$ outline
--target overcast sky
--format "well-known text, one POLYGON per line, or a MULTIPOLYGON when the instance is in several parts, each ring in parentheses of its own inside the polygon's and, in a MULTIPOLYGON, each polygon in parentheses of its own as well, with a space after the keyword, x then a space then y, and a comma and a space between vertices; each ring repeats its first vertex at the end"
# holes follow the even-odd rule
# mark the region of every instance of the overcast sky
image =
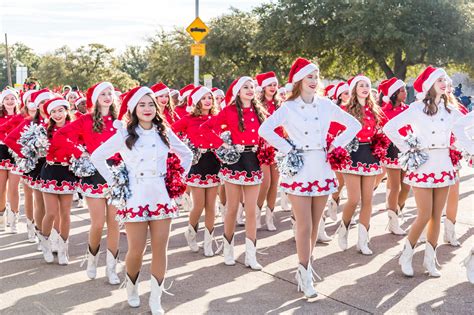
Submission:
MULTIPOLYGON (((121 51, 128 45, 138 45, 145 44, 147 38, 153 35, 155 31, 161 28, 168 30, 176 26, 185 27, 195 18, 194 0, 48 0, 0 0, 0 27, 1 41, 4 41, 4 32, 8 33, 9 43, 21 42, 32 48, 38 53, 44 53, 66 45, 73 48, 90 43, 101 43, 121 51)), ((269 1, 259 0, 200 0, 200 16, 205 22, 228 11, 231 6, 244 10, 248 10, 261 3, 269 1)))

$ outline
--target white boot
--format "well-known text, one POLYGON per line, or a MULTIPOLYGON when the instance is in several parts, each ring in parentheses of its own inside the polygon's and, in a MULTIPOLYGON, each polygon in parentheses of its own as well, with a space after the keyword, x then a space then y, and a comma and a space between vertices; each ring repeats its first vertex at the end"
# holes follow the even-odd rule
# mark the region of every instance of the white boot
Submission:
POLYGON ((92 255, 88 245, 87 252, 87 265, 86 272, 89 279, 95 279, 97 274, 97 268, 100 254, 99 249, 94 257, 93 253, 92 255))
POLYGON ((149 305, 152 315, 161 315, 165 314, 164 310, 161 305, 161 298, 164 291, 164 279, 160 286, 157 280, 156 279, 152 274, 151 276, 151 291, 149 301, 149 305))
POLYGON ((436 253, 436 249, 432 247, 432 245, 428 242, 426 242, 425 247, 425 252, 423 264, 430 276, 435 277, 440 277, 441 275, 440 271, 437 268, 436 263, 437 265, 436 253))
POLYGON ((6 207, 5 210, 1 213, 0 218, 0 231, 4 231, 6 230, 7 220, 7 212, 8 214, 6 207))
POLYGON ((193 252, 197 252, 199 251, 199 247, 197 243, 196 238, 197 232, 191 224, 188 224, 188 228, 186 230, 184 234, 188 245, 191 251, 193 252))
POLYGON ((256 228, 259 229, 261 228, 261 215, 262 209, 260 207, 256 206, 256 228))
POLYGON ((77 208, 87 208, 87 206, 85 198, 81 198, 83 199, 78 199, 77 206, 77 208))
POLYGON ((135 308, 139 307, 140 305, 140 298, 138 292, 138 276, 135 284, 131 281, 128 274, 126 276, 126 282, 127 300, 130 307, 135 308))
POLYGON ((291 216, 290 218, 292 226, 293 237, 296 241, 296 220, 294 216, 291 216))
POLYGON ((116 268, 118 261, 118 250, 116 256, 116 258, 109 249, 108 251, 107 249, 106 260, 106 273, 108 278, 109 284, 115 285, 120 284, 120 279, 117 274, 116 269, 116 268))
POLYGON ((245 224, 244 215, 244 206, 240 203, 239 202, 239 207, 237 213, 237 217, 236 222, 237 220, 237 225, 242 226, 246 225, 245 224))
POLYGON ((251 241, 250 239, 246 238, 246 243, 245 262, 245 266, 249 267, 254 270, 262 270, 262 266, 257 262, 256 255, 256 242, 251 241))
POLYGON ((348 247, 348 229, 345 225, 343 221, 341 219, 341 223, 336 233, 338 236, 338 244, 341 250, 346 250, 348 247))
POLYGON ((27 220, 27 227, 28 241, 31 243, 36 243, 37 240, 35 231, 35 227, 32 221, 28 219, 27 220))
POLYGON ((61 265, 67 265, 69 264, 68 245, 68 240, 63 240, 62 237, 58 237, 60 238, 58 244, 58 264, 61 265))
POLYGON ((455 231, 455 224, 447 218, 445 218, 444 225, 444 242, 448 243, 452 246, 457 247, 461 245, 460 243, 457 239, 455 231))
POLYGON ((367 255, 372 255, 373 253, 368 246, 369 240, 369 236, 368 231, 363 224, 359 224, 358 231, 358 237, 357 248, 362 254, 367 255))
POLYGON ((406 235, 406 232, 400 227, 398 214, 396 213, 395 212, 395 211, 388 209, 387 213, 388 213, 389 220, 388 224, 388 228, 391 233, 397 235, 406 235))
POLYGON ((281 192, 280 195, 281 200, 280 203, 282 210, 291 210, 291 206, 288 198, 285 192, 281 192))
POLYGON ((328 215, 333 221, 337 221, 338 204, 337 203, 332 197, 329 197, 327 204, 327 211, 328 215))
POLYGON ((226 214, 226 206, 219 202, 219 203, 218 207, 221 218, 222 223, 224 223, 226 214))
POLYGON ((214 228, 211 233, 207 228, 205 228, 204 231, 204 244, 203 246, 204 250, 204 254, 206 257, 210 257, 214 256, 213 246, 214 232, 214 228))
POLYGON ((8 211, 7 220, 8 220, 7 223, 10 227, 10 233, 15 234, 19 233, 18 232, 18 228, 19 214, 18 212, 14 212, 11 210, 8 211))
POLYGON ((318 230, 317 242, 326 243, 331 241, 332 239, 332 238, 328 236, 325 230, 325 218, 321 217, 319 225, 318 230))
POLYGON ((225 236, 225 234, 223 238, 224 244, 224 264, 230 266, 235 265, 234 250, 234 235, 229 243, 227 240, 225 236))
POLYGON ((318 296, 317 292, 315 288, 314 289, 312 270, 310 266, 309 266, 305 268, 303 265, 299 264, 298 267, 296 275, 296 279, 298 284, 298 289, 296 289, 300 292, 303 292, 306 298, 313 298, 318 296))
POLYGON ((412 259, 414 254, 414 250, 410 243, 408 239, 406 239, 404 248, 399 258, 399 263, 401 267, 403 274, 408 277, 413 277, 414 273, 412 265, 412 259))
POLYGON ((193 205, 191 196, 189 194, 185 193, 184 193, 182 197, 182 206, 185 212, 186 211, 191 211, 193 205))
POLYGON ((47 263, 53 263, 54 261, 54 256, 51 249, 51 243, 50 239, 40 234, 40 240, 41 248, 43 255, 44 259, 46 262, 47 263))
POLYGON ((265 221, 267 228, 268 231, 276 231, 276 228, 274 224, 274 215, 272 210, 267 206, 266 209, 265 221))
POLYGON ((427 227, 426 225, 422 232, 418 240, 419 243, 425 243, 427 240, 427 227))
POLYGON ((466 267, 466 271, 468 280, 471 284, 474 284, 474 247, 473 247, 470 252, 469 254, 464 261, 464 266, 466 267))
POLYGON ((59 240, 60 237, 59 234, 56 229, 53 228, 51 231, 49 238, 51 241, 51 249, 53 253, 57 253, 58 252, 59 240))

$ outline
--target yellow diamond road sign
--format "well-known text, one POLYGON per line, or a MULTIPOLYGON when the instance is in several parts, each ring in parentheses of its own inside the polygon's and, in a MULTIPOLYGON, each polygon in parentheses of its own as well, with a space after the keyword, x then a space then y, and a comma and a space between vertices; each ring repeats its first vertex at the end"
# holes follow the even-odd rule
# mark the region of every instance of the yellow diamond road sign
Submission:
POLYGON ((199 17, 197 17, 187 28, 186 30, 196 42, 200 42, 202 40, 208 35, 209 31, 209 29, 199 17))

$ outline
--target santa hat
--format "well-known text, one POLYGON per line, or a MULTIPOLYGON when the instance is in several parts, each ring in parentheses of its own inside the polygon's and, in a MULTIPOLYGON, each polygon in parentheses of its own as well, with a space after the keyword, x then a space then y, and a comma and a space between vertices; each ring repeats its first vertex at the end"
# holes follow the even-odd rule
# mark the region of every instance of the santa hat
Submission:
POLYGON ((333 84, 328 85, 325 89, 324 96, 326 96, 330 98, 332 98, 334 94, 336 86, 333 84))
POLYGON ((215 97, 220 96, 225 97, 225 95, 223 91, 223 90, 220 89, 216 87, 213 87, 211 90, 215 97))
POLYGON ((66 94, 65 99, 67 100, 69 97, 74 95, 77 98, 81 97, 80 93, 78 92, 80 91, 73 91, 71 90, 70 92, 66 94))
POLYGON ((202 86, 198 86, 191 92, 188 98, 188 107, 191 107, 197 104, 205 94, 210 93, 212 93, 212 91, 206 87, 202 86))
POLYGON ((140 87, 140 86, 134 88, 127 93, 123 99, 118 118, 120 121, 127 111, 127 110, 131 113, 132 113, 140 99, 145 95, 147 94, 151 94, 153 98, 154 94, 154 93, 150 88, 146 87, 140 87))
POLYGON ((395 77, 388 79, 381 82, 379 86, 379 91, 384 95, 382 99, 386 103, 390 101, 390 98, 396 91, 405 86, 405 83, 401 80, 400 80, 395 77))
POLYGON ((0 97, 0 104, 1 104, 6 96, 11 95, 15 96, 17 100, 19 100, 19 96, 15 89, 13 90, 9 88, 1 92, 0 97))
POLYGON ((70 105, 69 102, 61 97, 57 97, 49 100, 43 104, 43 110, 48 116, 49 117, 51 113, 51 111, 55 109, 56 108, 63 106, 67 109, 69 109, 70 105))
POLYGON ((32 93, 30 101, 35 103, 36 108, 38 108, 40 103, 45 100, 48 100, 54 98, 54 96, 50 90, 48 89, 41 89, 43 90, 36 91, 33 93, 32 93))
POLYGON ((286 95, 287 92, 286 88, 283 86, 282 86, 278 89, 278 93, 280 94, 285 93, 286 95))
POLYGON ((179 96, 179 91, 174 89, 170 89, 170 97, 174 97, 173 96, 178 94, 179 96))
POLYGON ((433 85, 437 79, 443 76, 448 76, 444 69, 440 68, 436 68, 432 66, 428 66, 415 80, 413 86, 416 92, 417 92, 416 97, 418 99, 423 99, 426 95, 426 94, 433 85))
POLYGON ((64 92, 66 89, 67 88, 70 90, 72 90, 72 87, 70 85, 66 85, 62 88, 62 92, 64 92))
POLYGON ((75 106, 77 107, 81 102, 86 101, 86 98, 84 97, 79 97, 74 103, 75 106))
POLYGON ((194 84, 188 84, 180 90, 179 89, 179 94, 180 94, 179 98, 178 98, 180 102, 184 100, 192 91, 195 87, 194 84))
POLYGON ((36 105, 32 102, 31 101, 31 97, 30 99, 28 103, 27 104, 27 99, 36 91, 34 90, 29 90, 24 93, 23 93, 22 97, 22 101, 23 107, 25 104, 28 109, 32 109, 36 108, 36 105))
POLYGON ((319 71, 319 69, 317 65, 303 58, 297 58, 292 65, 289 74, 288 82, 285 86, 286 90, 288 91, 292 91, 294 83, 295 83, 301 80, 306 76, 311 73, 315 71, 319 71))
POLYGON ((154 93, 155 97, 161 96, 170 93, 170 89, 164 83, 160 82, 156 84, 152 86, 151 85, 151 89, 154 93))
POLYGON ((254 82, 252 78, 247 76, 244 76, 237 79, 235 79, 229 87, 226 93, 225 99, 226 105, 230 105, 237 95, 239 91, 245 83, 249 81, 254 82))
POLYGON ((339 96, 343 93, 347 91, 349 91, 349 86, 346 82, 342 81, 338 83, 335 88, 333 97, 336 101, 337 100, 339 96))
POLYGON ((110 87, 113 92, 114 88, 111 82, 101 82, 94 85, 87 90, 86 99, 88 109, 94 107, 101 92, 110 87))
POLYGON ((269 71, 271 72, 268 72, 256 75, 255 80, 256 78, 257 84, 256 91, 259 92, 260 92, 267 86, 273 83, 276 83, 278 86, 278 80, 275 73, 273 71, 269 71))
POLYGON ((361 81, 366 82, 370 87, 371 85, 371 80, 367 77, 362 74, 358 74, 347 81, 347 83, 349 86, 349 91, 352 92, 354 88, 360 80, 361 81))

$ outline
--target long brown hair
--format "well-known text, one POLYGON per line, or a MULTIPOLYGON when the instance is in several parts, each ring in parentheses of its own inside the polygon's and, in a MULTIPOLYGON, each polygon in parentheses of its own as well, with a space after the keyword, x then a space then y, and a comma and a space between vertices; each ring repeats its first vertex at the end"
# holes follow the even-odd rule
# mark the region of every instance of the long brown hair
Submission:
MULTIPOLYGON (((48 139, 51 139, 53 135, 53 131, 55 126, 56 126, 56 123, 51 116, 49 118, 47 130, 47 135, 48 139)), ((66 122, 71 121, 71 118, 69 110, 64 106, 63 106, 66 110, 66 118, 65 120, 66 122)), ((38 111, 39 113, 39 110, 38 111)))
MULTIPOLYGON (((145 94, 150 96, 155 106, 156 111, 156 115, 151 122, 156 126, 158 134, 163 142, 164 142, 166 146, 170 147, 170 143, 166 133, 167 133, 167 125, 165 119, 163 115, 160 111, 154 95, 150 94, 145 94)), ((132 113, 128 113, 129 118, 127 124, 127 128, 128 136, 125 142, 128 149, 132 150, 133 146, 137 141, 139 137, 138 133, 136 132, 136 128, 139 124, 139 120, 136 112, 137 108, 135 107, 132 113)))
MULTIPOLYGON (((3 100, 1 104, 0 102, 0 117, 3 117, 8 115, 8 113, 4 105, 3 104, 3 100)), ((14 108, 14 114, 17 114, 19 110, 18 109, 18 102, 17 104, 14 108)), ((1 91, 0 93, 1 95, 1 91)))
MULTIPOLYGON (((281 103, 280 96, 279 98, 278 88, 277 90, 272 97, 272 99, 275 105, 275 109, 277 109, 280 107, 281 103)), ((265 109, 267 109, 265 105, 267 100, 266 101, 265 92, 265 88, 263 88, 259 101, 265 109)))
MULTIPOLYGON (((429 116, 431 116, 435 115, 438 111, 438 107, 435 102, 436 97, 436 93, 435 89, 433 85, 426 94, 426 95, 423 100, 423 102, 425 105, 423 112, 429 116)), ((451 113, 451 111, 448 107, 449 100, 446 94, 441 94, 441 98, 444 102, 444 104, 445 108, 448 113, 451 113)))
MULTIPOLYGON (((201 116, 202 114, 202 106, 201 99, 193 108, 193 109, 190 114, 191 116, 196 117, 201 116)), ((211 115, 213 116, 218 114, 218 110, 216 101, 213 95, 212 98, 212 105, 209 111, 209 115, 211 115)))
MULTIPOLYGON (((243 115, 243 104, 241 100, 239 95, 237 95, 234 102, 231 102, 236 105, 239 121, 239 129, 241 132, 245 131, 245 125, 243 115)), ((259 122, 261 123, 266 119, 267 115, 267 113, 260 103, 259 103, 255 97, 251 101, 251 106, 255 111, 258 117, 259 122)))
MULTIPOLYGON (((356 91, 358 84, 358 82, 351 92, 351 97, 349 102, 346 108, 347 112, 357 119, 359 122, 363 123, 364 113, 362 109, 362 105, 359 102, 357 96, 356 91)), ((374 116, 378 125, 381 121, 382 115, 381 107, 377 105, 371 92, 369 90, 369 95, 367 98, 366 103, 369 107, 371 112, 374 116)))
MULTIPOLYGON (((93 120, 93 131, 97 133, 101 133, 102 132, 105 125, 101 111, 100 113, 98 102, 95 103, 93 114, 92 116, 93 120)), ((117 119, 117 115, 115 106, 116 106, 114 101, 111 106, 109 108, 109 113, 111 116, 113 120, 117 119)))
POLYGON ((289 101, 293 101, 299 97, 301 96, 302 86, 302 80, 300 80, 293 84, 293 86, 292 90, 286 100, 289 101))

